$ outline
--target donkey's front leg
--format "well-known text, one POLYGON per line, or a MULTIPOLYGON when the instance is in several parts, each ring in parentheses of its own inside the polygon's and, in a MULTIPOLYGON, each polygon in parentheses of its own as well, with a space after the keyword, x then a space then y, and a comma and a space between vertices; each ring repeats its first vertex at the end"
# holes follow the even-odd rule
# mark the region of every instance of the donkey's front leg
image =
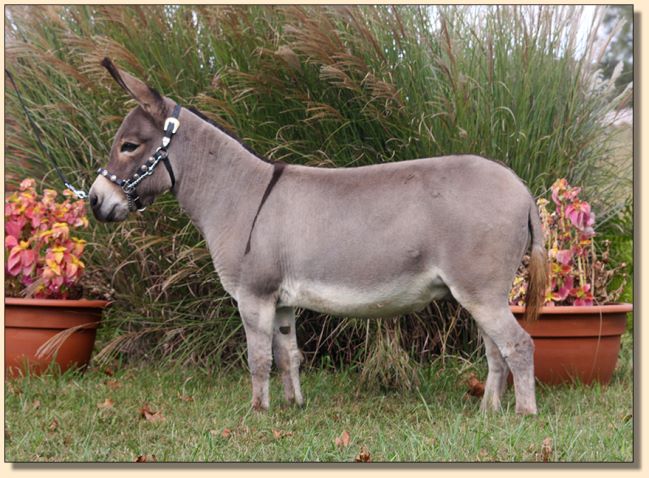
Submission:
POLYGON ((272 363, 272 348, 273 326, 275 314, 275 305, 265 300, 256 298, 249 298, 239 302, 239 308, 245 330, 248 350, 248 360, 252 383, 252 408, 256 410, 267 410, 269 406, 269 376, 272 363))
POLYGON ((275 323, 273 330, 273 348, 275 363, 281 371, 284 387, 285 397, 288 403, 294 402, 301 407, 304 403, 301 391, 299 377, 299 368, 302 358, 297 345, 295 325, 295 312, 294 308, 278 308, 276 312, 275 323))

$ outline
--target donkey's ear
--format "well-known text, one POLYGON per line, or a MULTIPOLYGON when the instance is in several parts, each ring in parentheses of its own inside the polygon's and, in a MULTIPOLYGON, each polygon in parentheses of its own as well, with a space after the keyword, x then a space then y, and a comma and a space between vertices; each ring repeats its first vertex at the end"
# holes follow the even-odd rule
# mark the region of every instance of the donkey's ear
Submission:
POLYGON ((139 103, 146 112, 156 120, 163 121, 167 115, 165 103, 161 95, 143 82, 129 74, 117 68, 111 60, 107 57, 102 60, 101 65, 105 67, 118 84, 132 97, 139 103))

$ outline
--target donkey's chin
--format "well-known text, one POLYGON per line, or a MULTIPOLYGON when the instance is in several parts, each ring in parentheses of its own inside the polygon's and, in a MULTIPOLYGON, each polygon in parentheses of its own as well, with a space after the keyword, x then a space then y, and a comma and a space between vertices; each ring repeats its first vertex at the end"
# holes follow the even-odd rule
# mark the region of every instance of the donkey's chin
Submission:
POLYGON ((129 212, 128 205, 116 203, 111 206, 107 208, 93 209, 93 213, 96 219, 102 222, 120 222, 125 220, 129 212))

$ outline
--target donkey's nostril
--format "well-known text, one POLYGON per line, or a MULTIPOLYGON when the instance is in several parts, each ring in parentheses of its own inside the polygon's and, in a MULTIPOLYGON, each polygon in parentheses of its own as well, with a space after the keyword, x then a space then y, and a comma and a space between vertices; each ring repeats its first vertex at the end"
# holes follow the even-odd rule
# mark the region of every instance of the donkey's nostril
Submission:
POLYGON ((96 194, 90 194, 89 201, 90 199, 90 206, 94 208, 98 203, 98 198, 96 194))

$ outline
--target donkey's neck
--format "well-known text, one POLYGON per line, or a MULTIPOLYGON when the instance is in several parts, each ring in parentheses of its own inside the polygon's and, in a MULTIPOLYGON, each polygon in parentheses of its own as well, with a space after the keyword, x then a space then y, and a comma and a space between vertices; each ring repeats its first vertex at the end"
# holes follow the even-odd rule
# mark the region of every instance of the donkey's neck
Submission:
POLYGON ((232 294, 238 283, 238 270, 255 214, 272 175, 273 165, 264 161, 252 153, 236 139, 186 109, 180 118, 181 127, 173 142, 170 153, 177 178, 175 193, 182 208, 190 217, 195 226, 200 230, 208 245, 215 267, 226 290, 232 294))

